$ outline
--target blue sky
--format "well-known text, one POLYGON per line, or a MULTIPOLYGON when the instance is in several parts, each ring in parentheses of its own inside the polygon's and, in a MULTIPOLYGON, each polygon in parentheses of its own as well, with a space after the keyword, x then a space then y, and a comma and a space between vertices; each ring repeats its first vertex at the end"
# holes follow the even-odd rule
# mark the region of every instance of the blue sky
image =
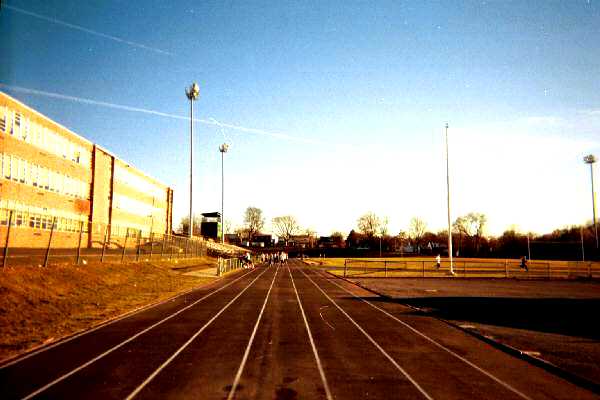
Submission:
POLYGON ((449 121, 453 218, 474 210, 489 215, 489 233, 498 234, 511 225, 538 232, 591 220, 589 173, 580 159, 587 153, 600 154, 600 2, 596 0, 548 1, 377 1, 239 1, 143 1, 10 1, 0 13, 0 89, 104 147, 175 189, 175 223, 187 212, 188 124, 186 120, 80 102, 75 97, 185 117, 189 108, 183 89, 193 81, 200 83, 201 96, 195 105, 197 119, 213 119, 236 127, 223 128, 203 122, 196 123, 196 211, 212 211, 220 208, 220 143, 227 140, 232 146, 226 157, 226 215, 238 226, 247 205, 262 208, 268 220, 278 215, 295 214, 301 225, 327 235, 333 230, 348 231, 367 210, 389 218, 392 234, 406 228, 411 216, 421 216, 434 231, 445 225, 445 172, 443 124, 449 121))

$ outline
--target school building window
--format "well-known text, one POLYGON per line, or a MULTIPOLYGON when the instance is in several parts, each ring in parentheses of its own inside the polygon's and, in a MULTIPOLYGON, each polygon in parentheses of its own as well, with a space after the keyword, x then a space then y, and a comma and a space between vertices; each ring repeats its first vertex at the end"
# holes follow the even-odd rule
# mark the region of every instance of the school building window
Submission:
POLYGON ((86 182, 32 163, 28 161, 12 155, 0 153, 0 176, 18 182, 69 196, 85 199, 89 198, 89 186, 86 182))
POLYGON ((6 108, 4 107, 0 107, 0 131, 5 132, 6 130, 6 108))

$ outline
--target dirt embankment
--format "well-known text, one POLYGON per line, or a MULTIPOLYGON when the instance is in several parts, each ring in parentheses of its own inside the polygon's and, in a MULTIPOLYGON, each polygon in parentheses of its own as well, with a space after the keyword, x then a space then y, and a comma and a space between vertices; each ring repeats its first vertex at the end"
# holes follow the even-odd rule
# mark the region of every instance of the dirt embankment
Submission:
POLYGON ((182 274, 186 272, 215 267, 216 263, 211 257, 192 260, 180 261, 176 264, 168 262, 149 262, 122 264, 118 263, 95 263, 77 266, 71 265, 57 265, 46 268, 32 267, 8 268, 0 271, 0 360, 10 357, 42 344, 51 342, 65 336, 91 327, 126 312, 170 297, 176 294, 215 280, 205 275, 182 274), (174 268, 186 267, 182 271, 174 268))

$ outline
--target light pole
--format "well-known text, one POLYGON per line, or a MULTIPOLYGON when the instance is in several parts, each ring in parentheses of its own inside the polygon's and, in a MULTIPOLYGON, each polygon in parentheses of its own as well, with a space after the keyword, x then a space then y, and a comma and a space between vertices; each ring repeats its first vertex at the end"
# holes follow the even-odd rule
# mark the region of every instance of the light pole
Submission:
POLYGON ((193 218, 193 155, 193 103, 199 96, 199 86, 194 82, 190 87, 185 89, 185 93, 187 97, 190 101, 190 193, 189 216, 189 238, 191 239, 193 235, 193 227, 194 223, 193 218))
POLYGON ((221 241, 223 245, 224 243, 224 222, 225 224, 224 215, 224 153, 226 153, 228 149, 228 145, 224 143, 224 144, 220 145, 219 148, 220 153, 221 151, 222 171, 222 197, 221 218, 221 231, 222 239, 221 241))
POLYGON ((600 248, 599 247, 599 241, 597 228, 596 217, 595 193, 594 188, 594 184, 593 165, 596 161, 595 155, 589 154, 583 158, 585 163, 590 165, 591 182, 592 196, 593 217, 594 233, 595 233, 596 249, 600 248))
POLYGON ((450 262, 450 272, 454 275, 453 263, 452 246, 451 218, 450 207, 450 195, 449 172, 449 163, 448 140, 448 122, 445 125, 445 135, 446 143, 445 141, 446 146, 445 148, 446 152, 447 182, 447 209, 448 231, 448 250, 450 262))

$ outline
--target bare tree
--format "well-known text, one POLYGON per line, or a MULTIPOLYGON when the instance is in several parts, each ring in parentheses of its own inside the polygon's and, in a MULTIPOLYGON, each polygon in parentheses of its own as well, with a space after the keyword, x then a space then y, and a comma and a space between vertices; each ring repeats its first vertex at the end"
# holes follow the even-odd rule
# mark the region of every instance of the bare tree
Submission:
POLYGON ((341 247, 344 242, 344 237, 343 233, 338 231, 334 231, 331 235, 331 237, 334 243, 335 244, 341 247))
POLYGON ((387 217, 384 217, 381 221, 379 225, 378 233, 379 235, 379 256, 381 259, 382 255, 382 242, 385 235, 386 237, 388 230, 388 223, 389 221, 387 217))
MULTIPOLYGON (((189 216, 186 216, 181 219, 178 228, 179 233, 186 235, 189 235, 189 216)), ((201 232, 201 218, 197 216, 194 216, 194 222, 193 235, 196 236, 200 236, 201 232)))
POLYGON ((280 237, 287 243, 292 236, 297 234, 300 229, 297 221, 294 216, 287 215, 289 216, 282 216, 273 218, 272 222, 279 237, 280 237))
POLYGON ((232 224, 231 220, 225 219, 223 225, 224 229, 224 233, 226 234, 230 234, 232 230, 232 224))
POLYGON ((387 235, 388 233, 388 225, 389 221, 388 217, 384 217, 381 221, 379 225, 378 233, 380 237, 383 237, 387 235))
POLYGON ((342 241, 344 237, 344 234, 342 232, 338 231, 334 231, 333 233, 332 231, 331 237, 335 239, 340 238, 342 241))
POLYGON ((251 241, 253 237, 263 229, 264 225, 264 218, 262 214, 262 210, 258 208, 254 207, 248 207, 245 212, 244 220, 245 226, 249 241, 251 241))
POLYGON ((454 227, 460 236, 460 242, 462 242, 462 235, 464 235, 471 239, 473 239, 475 251, 479 253, 479 246, 487 221, 485 214, 481 213, 471 212, 466 215, 458 217, 454 223, 454 227))
POLYGON ((357 223, 359 231, 365 235, 369 238, 373 238, 378 232, 380 228, 381 224, 379 217, 372 212, 368 212, 359 218, 357 223))
POLYGON ((409 227, 409 236, 414 243, 418 246, 420 245, 423 237, 426 231, 426 224, 423 220, 418 217, 413 217, 410 222, 409 227))

